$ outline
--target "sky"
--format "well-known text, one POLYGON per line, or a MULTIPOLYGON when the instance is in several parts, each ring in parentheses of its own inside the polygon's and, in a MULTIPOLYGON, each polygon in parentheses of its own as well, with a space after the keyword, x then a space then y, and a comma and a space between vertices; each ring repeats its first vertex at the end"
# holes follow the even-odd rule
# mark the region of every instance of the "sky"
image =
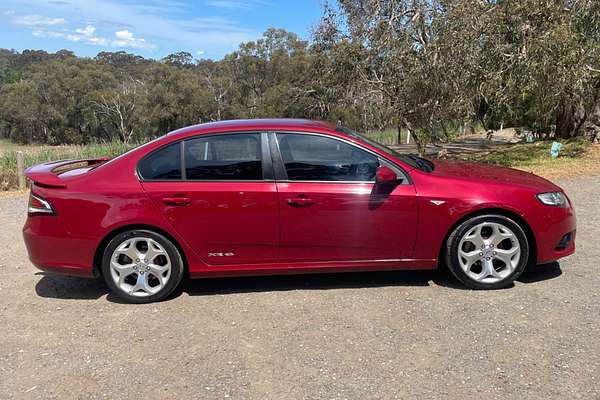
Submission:
POLYGON ((240 43, 257 39, 269 27, 282 28, 296 33, 304 38, 308 38, 313 27, 317 24, 322 13, 323 0, 199 0, 195 1, 169 0, 0 0, 0 47, 21 51, 25 49, 41 49, 52 52, 67 48, 80 56, 94 56, 101 51, 125 51, 149 58, 159 59, 174 52, 187 51, 197 58, 219 59, 236 49, 240 43))

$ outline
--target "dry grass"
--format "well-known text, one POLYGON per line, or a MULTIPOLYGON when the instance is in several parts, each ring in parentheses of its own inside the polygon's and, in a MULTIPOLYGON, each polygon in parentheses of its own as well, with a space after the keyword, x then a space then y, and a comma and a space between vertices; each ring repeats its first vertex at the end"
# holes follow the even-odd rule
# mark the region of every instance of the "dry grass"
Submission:
POLYGON ((514 166, 516 168, 536 174, 550 180, 557 179, 570 179, 578 177, 600 174, 600 143, 586 148, 581 157, 575 158, 559 158, 550 162, 542 162, 535 164, 523 166, 514 166))
POLYGON ((84 146, 72 146, 22 145, 16 144, 6 140, 0 140, 0 191, 12 190, 17 187, 17 178, 16 165, 17 151, 22 151, 24 156, 24 162, 26 167, 50 161, 65 159, 88 159, 102 157, 114 157, 124 152, 133 146, 117 142, 109 143, 95 144, 84 146))
POLYGON ((557 159, 550 156, 551 141, 538 141, 531 143, 521 143, 500 147, 496 150, 489 152, 463 155, 458 158, 473 162, 477 162, 510 167, 534 173, 548 179, 569 179, 575 177, 600 173, 600 145, 595 145, 580 139, 562 141, 563 146, 557 159))

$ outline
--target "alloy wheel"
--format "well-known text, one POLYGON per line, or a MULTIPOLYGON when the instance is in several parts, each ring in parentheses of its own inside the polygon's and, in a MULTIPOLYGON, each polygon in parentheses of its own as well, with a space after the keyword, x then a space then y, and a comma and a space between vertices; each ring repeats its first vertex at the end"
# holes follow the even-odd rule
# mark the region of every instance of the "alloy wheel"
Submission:
POLYGON ((138 297, 145 297, 153 295, 159 292, 168 283, 171 276, 171 261, 167 252, 162 245, 152 238, 146 237, 135 237, 126 240, 119 244, 112 254, 110 261, 110 271, 111 277, 118 288, 127 294, 138 297))
POLYGON ((483 222, 469 229, 459 242, 458 253, 459 264, 464 272, 473 280, 483 283, 496 283, 502 281, 513 273, 519 264, 521 256, 521 247, 515 233, 505 225, 494 222, 483 222))

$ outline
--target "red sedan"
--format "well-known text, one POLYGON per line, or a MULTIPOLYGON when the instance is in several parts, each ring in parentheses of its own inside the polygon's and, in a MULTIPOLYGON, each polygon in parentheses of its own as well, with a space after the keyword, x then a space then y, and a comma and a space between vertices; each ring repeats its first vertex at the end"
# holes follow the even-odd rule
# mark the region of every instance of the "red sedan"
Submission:
POLYGON ((60 161, 31 167, 26 172, 33 184, 23 233, 31 261, 43 271, 90 277, 102 276, 112 291, 130 302, 142 303, 165 299, 178 285, 185 274, 193 278, 229 276, 412 269, 434 269, 444 263, 462 284, 474 289, 493 289, 509 286, 527 267, 556 260, 574 252, 576 227, 575 211, 561 188, 538 176, 512 169, 447 161, 432 161, 415 156, 399 154, 351 130, 323 122, 281 119, 214 122, 177 130, 111 160, 60 161))

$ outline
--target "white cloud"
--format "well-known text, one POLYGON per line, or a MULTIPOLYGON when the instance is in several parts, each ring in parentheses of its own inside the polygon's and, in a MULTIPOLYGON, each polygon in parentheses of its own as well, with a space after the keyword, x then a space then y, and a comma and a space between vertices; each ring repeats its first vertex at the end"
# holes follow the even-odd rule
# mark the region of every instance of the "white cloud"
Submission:
POLYGON ((96 29, 93 25, 87 24, 83 29, 79 28, 75 30, 75 33, 66 34, 65 38, 70 41, 77 42, 82 42, 86 44, 103 46, 108 44, 108 39, 95 35, 96 29))
POLYGON ((111 42, 112 47, 120 47, 140 49, 152 49, 157 47, 151 44, 147 43, 145 39, 141 38, 135 38, 132 32, 128 30, 124 30, 115 32, 116 39, 111 42))
MULTIPOLYGON (((190 12, 190 10, 199 8, 194 3, 181 0, 132 0, 128 1, 110 0, 0 0, 3 8, 19 10, 26 4, 28 10, 35 10, 39 14, 62 16, 68 22, 65 26, 41 27, 29 26, 30 29, 47 30, 77 34, 74 27, 81 27, 82 20, 84 24, 90 23, 97 28, 95 35, 107 37, 109 46, 114 40, 143 51, 157 52, 157 49, 171 51, 201 49, 210 57, 219 57, 236 49, 240 42, 254 40, 260 36, 260 32, 235 20, 211 15, 217 8, 204 7, 201 12, 190 12), (121 39, 104 32, 124 31, 133 32, 133 39, 144 40, 144 42, 133 42, 121 39), (80 24, 68 26, 77 22, 80 24), (197 18, 198 14, 205 15, 197 18), (56 29, 60 27, 69 29, 56 29)), ((273 0, 228 0, 243 3, 270 4, 273 0)), ((203 0, 202 4, 206 5, 208 1, 228 1, 226 0, 203 0)))
POLYGON ((52 26, 64 24, 67 22, 64 18, 51 18, 36 14, 26 15, 20 16, 14 19, 14 22, 19 25, 27 26, 31 27, 42 26, 52 26))
POLYGON ((81 29, 76 29, 76 32, 85 36, 92 36, 96 30, 96 28, 95 27, 91 25, 87 25, 85 28, 81 29))
POLYGON ((205 54, 205 52, 201 50, 197 51, 196 50, 196 55, 197 55, 201 56, 205 54))
POLYGON ((61 32, 57 32, 44 30, 39 30, 37 29, 32 31, 32 35, 36 37, 45 38, 64 38, 65 34, 61 32))
POLYGON ((87 25, 83 28, 79 28, 74 31, 65 30, 61 31, 42 29, 36 29, 32 31, 32 34, 37 37, 46 38, 61 38, 72 42, 81 43, 92 45, 103 46, 108 44, 109 40, 103 37, 97 36, 95 35, 96 29, 93 25, 87 25))

